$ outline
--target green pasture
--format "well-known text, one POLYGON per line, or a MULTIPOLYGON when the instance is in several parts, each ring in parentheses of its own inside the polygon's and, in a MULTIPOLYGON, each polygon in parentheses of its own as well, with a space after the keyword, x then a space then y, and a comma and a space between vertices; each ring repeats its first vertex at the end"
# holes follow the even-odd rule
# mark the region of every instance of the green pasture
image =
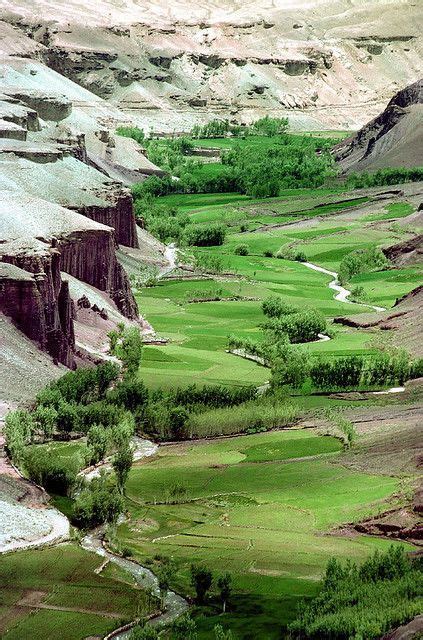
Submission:
MULTIPOLYGON (((314 595, 328 559, 333 556, 361 561, 376 547, 387 548, 388 541, 360 536, 350 538, 328 533, 336 526, 359 519, 384 507, 384 502, 398 487, 396 478, 358 473, 338 465, 340 444, 336 439, 305 430, 297 429, 223 439, 207 443, 185 444, 163 447, 155 459, 132 468, 127 487, 127 505, 131 516, 129 522, 120 526, 118 532, 119 541, 133 550, 137 558, 147 562, 158 554, 172 557, 176 566, 173 584, 181 593, 192 594, 189 579, 189 566, 194 562, 205 564, 217 575, 230 571, 235 591, 228 615, 218 618, 233 630, 236 638, 280 639, 285 623, 294 616, 299 597, 314 595), (172 487, 179 487, 184 493, 178 504, 169 504, 172 487)), ((217 609, 210 618, 198 618, 202 638, 206 638, 217 618, 217 609)))
POLYGON ((146 593, 139 589, 134 590, 129 584, 130 580, 122 571, 115 573, 95 573, 103 561, 100 557, 84 550, 75 544, 70 543, 41 550, 23 551, 0 557, 0 583, 2 587, 2 620, 0 624, 0 636, 6 640, 20 640, 27 638, 38 640, 55 640, 59 637, 64 640, 78 640, 91 636, 104 635, 139 614, 149 614, 152 606, 146 593), (48 606, 61 608, 55 609, 48 606))

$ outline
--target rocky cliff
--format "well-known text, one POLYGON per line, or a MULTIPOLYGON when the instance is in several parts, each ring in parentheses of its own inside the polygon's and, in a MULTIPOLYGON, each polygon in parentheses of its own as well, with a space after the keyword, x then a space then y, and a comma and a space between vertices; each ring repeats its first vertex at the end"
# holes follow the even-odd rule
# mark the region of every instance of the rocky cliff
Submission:
POLYGON ((157 0, 131 0, 118 5, 110 0, 86 1, 34 0, 30 4, 19 0, 4 0, 0 16, 5 22, 5 28, 20 30, 13 49, 29 50, 32 46, 36 57, 51 68, 116 106, 139 125, 159 131, 186 131, 196 122, 215 117, 224 117, 247 121, 266 113, 290 116, 292 126, 300 128, 357 128, 376 115, 397 90, 419 78, 422 50, 422 19, 419 4, 397 0, 374 0, 365 3, 346 0, 299 0, 269 4, 264 0, 221 0, 193 3, 183 0, 168 3, 157 0))
POLYGON ((343 172, 373 170, 386 167, 418 167, 423 165, 423 79, 421 79, 399 91, 389 102, 384 111, 366 125, 357 134, 339 144, 334 148, 335 158, 343 172))
POLYGON ((77 213, 33 196, 25 195, 15 190, 0 191, 0 217, 2 231, 6 240, 1 244, 0 259, 2 265, 0 309, 12 319, 23 332, 51 354, 54 359, 70 367, 74 365, 75 343, 73 325, 74 310, 67 281, 60 275, 63 271, 107 293, 126 318, 135 319, 138 314, 126 274, 116 258, 116 244, 113 229, 92 221, 77 213))

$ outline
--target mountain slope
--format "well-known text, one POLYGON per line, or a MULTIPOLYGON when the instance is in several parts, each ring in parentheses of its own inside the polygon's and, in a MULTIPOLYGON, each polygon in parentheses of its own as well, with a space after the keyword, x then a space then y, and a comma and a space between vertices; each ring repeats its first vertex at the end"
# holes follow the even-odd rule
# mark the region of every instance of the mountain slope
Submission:
POLYGON ((299 0, 269 5, 266 0, 243 2, 239 0, 192 3, 182 0, 170 4, 156 0, 132 0, 122 3, 112 0, 86 1, 38 0, 28 3, 23 0, 5 0, 0 11, 6 29, 12 26, 20 32, 15 41, 4 40, 13 50, 33 48, 39 60, 120 108, 140 126, 157 131, 187 131, 195 122, 214 117, 231 117, 247 121, 266 113, 290 116, 292 127, 307 129, 338 128, 356 128, 375 116, 396 90, 418 79, 422 56, 422 17, 418 5, 400 0, 374 0, 370 3, 342 0, 299 0), (32 42, 24 43, 23 34, 32 42))
POLYGON ((344 172, 368 170, 374 170, 387 167, 414 167, 423 166, 423 78, 399 92, 392 98, 383 112, 373 120, 366 125, 355 135, 337 145, 335 149, 335 157, 340 167, 344 172))

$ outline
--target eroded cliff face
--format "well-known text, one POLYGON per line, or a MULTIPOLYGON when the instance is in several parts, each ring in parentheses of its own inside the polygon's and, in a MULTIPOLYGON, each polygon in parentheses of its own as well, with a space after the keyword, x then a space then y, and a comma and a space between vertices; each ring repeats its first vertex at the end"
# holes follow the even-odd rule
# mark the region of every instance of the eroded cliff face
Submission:
POLYGON ((109 0, 82 3, 71 0, 65 6, 57 0, 48 1, 48 21, 42 19, 47 0, 34 0, 30 5, 19 0, 6 0, 2 18, 33 40, 38 58, 51 68, 116 106, 142 127, 160 132, 187 131, 197 122, 220 116, 247 121, 267 113, 289 116, 292 126, 299 128, 357 128, 376 115, 396 91, 419 78, 422 53, 422 19, 419 5, 399 0, 373 0, 364 4, 340 0, 299 0, 269 4, 263 0, 242 2, 238 0, 194 3, 182 0, 170 3, 159 0, 134 0, 117 5, 109 0))
POLYGON ((32 196, 23 195, 16 190, 5 190, 0 193, 0 217, 2 231, 6 239, 1 245, 0 260, 2 268, 0 309, 15 322, 25 335, 34 340, 57 361, 69 367, 74 367, 75 340, 73 322, 75 311, 64 272, 108 294, 125 318, 134 319, 138 316, 137 307, 125 272, 116 259, 116 243, 113 229, 97 223, 70 210, 32 196))
POLYGON ((9 316, 23 333, 51 355, 54 361, 59 362, 70 368, 74 367, 73 305, 67 284, 61 280, 60 269, 60 254, 55 250, 46 250, 37 256, 21 253, 0 256, 3 262, 0 266, 0 308, 5 315, 9 316))

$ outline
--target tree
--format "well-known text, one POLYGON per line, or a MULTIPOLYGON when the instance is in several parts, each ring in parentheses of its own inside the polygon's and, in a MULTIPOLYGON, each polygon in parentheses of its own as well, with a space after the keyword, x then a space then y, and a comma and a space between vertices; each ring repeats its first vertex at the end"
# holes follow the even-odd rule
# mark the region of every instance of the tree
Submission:
POLYGON ((172 629, 174 640, 197 640, 197 635, 196 624, 189 614, 187 613, 177 619, 172 625, 172 629))
POLYGON ((185 425, 189 417, 189 413, 184 406, 176 406, 170 410, 169 415, 172 437, 176 440, 181 440, 185 438, 187 434, 186 432, 185 425))
POLYGON ((5 424, 4 432, 6 440, 8 452, 12 460, 15 464, 20 464, 24 455, 25 449, 25 445, 29 444, 34 430, 34 425, 31 414, 25 410, 16 410, 7 414, 5 424))
POLYGON ((113 460, 112 465, 116 475, 117 481, 117 485, 120 492, 123 493, 127 478, 133 462, 133 452, 128 442, 126 445, 121 446, 118 451, 113 460))
POLYGON ((196 592, 196 599, 199 604, 204 604, 207 593, 211 587, 212 583, 212 572, 204 567, 192 564, 191 567, 191 583, 194 588, 196 592))
POLYGON ((137 327, 132 327, 125 329, 120 345, 118 345, 118 355, 121 359, 124 365, 127 377, 133 377, 137 372, 139 367, 142 355, 143 342, 140 331, 137 327))
POLYGON ((110 477, 106 474, 102 473, 99 478, 94 478, 83 489, 77 496, 74 503, 73 518, 76 524, 84 528, 91 528, 106 522, 115 524, 125 505, 122 496, 116 485, 110 482, 110 477))
POLYGON ((95 464, 104 458, 106 455, 109 444, 109 436, 107 431, 102 425, 94 424, 89 430, 87 434, 87 443, 91 456, 91 463, 95 464))
POLYGON ((48 406, 38 405, 33 413, 33 417, 38 428, 42 431, 45 438, 51 438, 53 434, 54 430, 56 426, 57 418, 58 414, 56 410, 53 406, 48 406))
POLYGON ((170 582, 173 572, 173 568, 171 563, 169 559, 165 558, 162 563, 161 567, 156 573, 158 581, 158 586, 160 591, 161 603, 162 609, 164 606, 164 601, 170 586, 170 582))
POLYGON ((228 601, 230 597, 232 589, 231 586, 232 579, 230 573, 225 573, 224 575, 219 577, 217 583, 219 591, 220 598, 222 602, 222 607, 223 613, 225 613, 228 601))

